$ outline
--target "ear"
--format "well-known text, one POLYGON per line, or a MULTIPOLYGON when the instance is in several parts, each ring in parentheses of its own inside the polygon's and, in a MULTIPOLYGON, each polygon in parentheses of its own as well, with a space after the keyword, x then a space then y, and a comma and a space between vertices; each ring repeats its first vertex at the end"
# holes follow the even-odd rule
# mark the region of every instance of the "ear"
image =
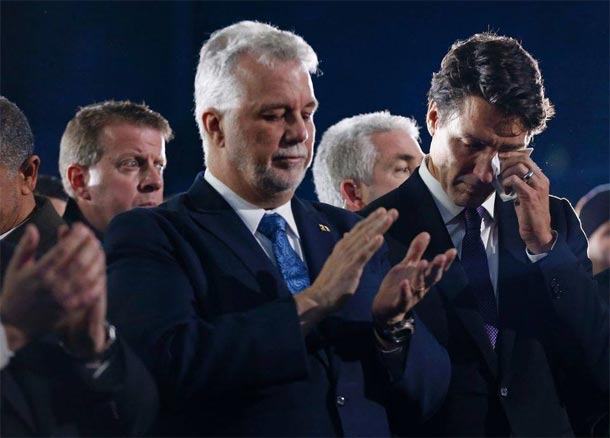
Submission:
POLYGON ((23 179, 23 183, 21 186, 21 193, 24 195, 28 195, 34 192, 36 185, 37 177, 40 164, 40 159, 37 155, 33 155, 24 161, 19 170, 19 172, 23 179))
POLYGON ((70 164, 67 169, 67 177, 70 184, 71 189, 75 196, 75 197, 90 200, 91 198, 88 188, 89 173, 89 169, 87 167, 77 164, 70 164))
POLYGON ((202 119, 204 130, 211 140, 212 143, 220 147, 224 147, 224 135, 222 123, 222 117, 220 113, 213 109, 209 109, 202 114, 202 119))
POLYGON ((345 208, 350 211, 358 211, 365 207, 365 203, 362 197, 362 190, 360 186, 360 182, 353 179, 344 179, 340 185, 341 194, 345 201, 345 208))
POLYGON ((428 108, 426 118, 426 122, 428 131, 430 136, 434 136, 440 117, 437 105, 435 101, 431 100, 428 105, 428 108))

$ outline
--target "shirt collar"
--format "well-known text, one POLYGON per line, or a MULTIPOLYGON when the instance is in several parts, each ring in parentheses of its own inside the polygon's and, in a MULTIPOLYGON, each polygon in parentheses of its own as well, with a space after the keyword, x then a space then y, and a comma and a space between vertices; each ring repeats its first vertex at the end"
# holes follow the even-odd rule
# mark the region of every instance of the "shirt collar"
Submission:
POLYGON ((204 178, 225 200, 242 220, 251 233, 255 234, 259 224, 264 214, 269 213, 276 213, 283 217, 287 223, 289 231, 297 237, 300 237, 293 214, 290 201, 272 210, 266 210, 246 201, 216 177, 212 173, 208 168, 204 173, 204 178))
MULTIPOLYGON (((457 217, 464 209, 464 207, 456 205, 446 193, 437 179, 433 177, 428 168, 427 164, 429 160, 429 155, 427 155, 419 168, 419 173, 424 183, 430 192, 445 224, 449 223, 457 217)), ((493 221, 494 215, 495 191, 483 202, 482 206, 493 221)))

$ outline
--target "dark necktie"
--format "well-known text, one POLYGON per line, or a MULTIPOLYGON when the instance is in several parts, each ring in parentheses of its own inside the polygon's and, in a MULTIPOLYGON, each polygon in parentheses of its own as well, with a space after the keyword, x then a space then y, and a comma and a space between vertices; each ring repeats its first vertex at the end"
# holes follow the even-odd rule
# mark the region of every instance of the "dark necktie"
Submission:
POLYGON ((466 232, 462 244, 461 261, 468 277, 471 288, 477 298, 479 310, 484 322, 485 330, 493 348, 495 348, 496 341, 498 333, 498 318, 496 300, 490 278, 488 262, 486 252, 481 237, 481 222, 484 211, 483 207, 469 208, 464 209, 464 215, 466 232))
POLYGON ((286 232, 286 222, 283 217, 276 213, 264 215, 258 227, 258 231, 268 238, 272 243, 273 252, 279 268, 288 288, 293 295, 310 286, 310 282, 307 267, 289 243, 286 232))

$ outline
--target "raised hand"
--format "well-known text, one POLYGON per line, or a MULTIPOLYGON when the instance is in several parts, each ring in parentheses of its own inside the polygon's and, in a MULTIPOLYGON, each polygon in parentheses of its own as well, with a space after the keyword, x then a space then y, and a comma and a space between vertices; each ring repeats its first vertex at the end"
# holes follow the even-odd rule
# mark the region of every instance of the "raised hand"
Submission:
POLYGON ((77 224, 70 230, 63 226, 59 231, 59 239, 57 244, 37 261, 35 256, 39 240, 39 234, 35 226, 29 225, 20 241, 6 270, 0 300, 0 317, 6 330, 10 349, 16 351, 32 340, 46 333, 53 331, 70 315, 85 311, 97 303, 102 295, 105 314, 105 262, 104 255, 99 243, 91 231, 82 224, 77 224))
POLYGON ((406 313, 414 307, 425 295, 433 285, 440 281, 444 272, 450 267, 457 254, 456 249, 449 249, 445 253, 436 255, 432 261, 423 260, 422 257, 430 241, 430 235, 423 231, 413 239, 404 259, 390 270, 386 275, 373 302, 372 311, 375 322, 382 326, 388 326, 404 319, 406 313))
POLYGON ((515 208, 518 218, 520 235, 531 253, 537 254, 549 251, 554 240, 551 230, 551 219, 549 207, 549 192, 550 182, 533 160, 526 154, 515 151, 499 153, 499 157, 502 161, 502 183, 504 187, 516 193, 515 208))
POLYGON ((308 326, 315 323, 327 314, 339 308, 343 302, 354 294, 359 283, 365 265, 383 244, 383 235, 390 227, 399 215, 394 209, 388 211, 383 208, 379 209, 355 225, 335 246, 317 278, 311 286, 296 296, 297 308, 303 325, 308 326))

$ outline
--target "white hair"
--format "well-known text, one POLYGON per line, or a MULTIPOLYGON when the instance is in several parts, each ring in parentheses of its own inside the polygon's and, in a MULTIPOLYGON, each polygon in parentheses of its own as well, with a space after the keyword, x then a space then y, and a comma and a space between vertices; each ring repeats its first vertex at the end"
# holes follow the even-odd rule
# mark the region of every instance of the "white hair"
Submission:
POLYGON ((420 142, 419 127, 414 119, 390 114, 387 110, 373 113, 362 114, 343 119, 326 130, 317 148, 312 170, 315 189, 318 199, 322 202, 341 207, 346 204, 341 194, 341 182, 345 179, 352 179, 370 184, 375 164, 380 153, 371 140, 372 135, 378 133, 398 130, 403 131, 419 143, 420 142))
POLYGON ((236 77, 235 67, 240 56, 244 54, 254 55, 259 63, 272 67, 277 62, 299 61, 310 74, 317 73, 318 59, 314 49, 295 33, 284 31, 270 25, 253 21, 242 21, 212 33, 210 37, 203 45, 200 52, 200 58, 195 79, 195 116, 203 146, 206 163, 208 146, 202 116, 207 109, 212 108, 221 113, 239 106, 242 92, 241 86, 236 77))

